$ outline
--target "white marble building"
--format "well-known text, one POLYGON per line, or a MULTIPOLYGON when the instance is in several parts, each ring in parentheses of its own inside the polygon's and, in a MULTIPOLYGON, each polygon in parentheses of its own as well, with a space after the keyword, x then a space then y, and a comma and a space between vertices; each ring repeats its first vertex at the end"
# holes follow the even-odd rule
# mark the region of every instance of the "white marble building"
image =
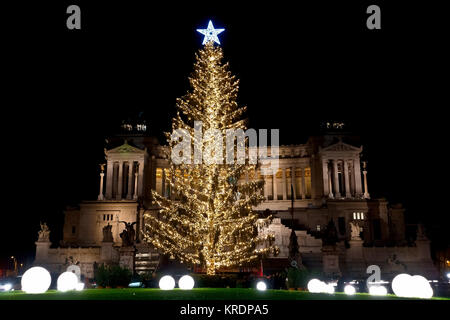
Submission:
MULTIPOLYGON (((265 176, 256 173, 242 179, 264 179, 265 185, 263 192, 266 200, 254 209, 265 214, 270 212, 275 218, 269 229, 276 235, 276 243, 281 249, 280 255, 270 259, 286 259, 290 233, 291 199, 294 198, 294 222, 303 262, 307 267, 329 273, 338 273, 346 275, 362 275, 369 264, 378 264, 386 274, 396 273, 399 268, 403 270, 421 270, 429 276, 434 276, 436 271, 432 265, 428 241, 422 237, 416 241, 416 246, 406 246, 405 236, 404 209, 400 206, 390 206, 386 200, 371 198, 368 188, 370 176, 360 159, 362 148, 345 142, 345 136, 337 135, 313 136, 304 144, 280 146, 280 168, 276 174, 265 176), (335 223, 339 240, 332 252, 322 246, 321 234, 331 219, 335 223), (351 235, 350 222, 356 223, 362 232, 362 239, 351 235)), ((37 242, 36 264, 45 264, 57 271, 63 268, 68 256, 80 262, 85 276, 92 277, 92 263, 119 262, 121 239, 119 235, 126 225, 119 221, 136 222, 137 236, 135 267, 137 271, 145 271, 156 267, 159 254, 140 241, 139 233, 143 224, 143 213, 147 210, 157 212, 158 208, 151 205, 150 189, 154 189, 165 196, 174 198, 166 179, 167 160, 160 145, 153 138, 140 134, 129 134, 121 139, 116 139, 116 147, 105 150, 106 162, 106 173, 102 169, 99 179, 99 193, 96 201, 83 201, 78 208, 68 209, 65 213, 64 234, 60 249, 49 249, 50 243, 37 242), (114 243, 102 242, 102 229, 109 223, 112 227, 114 243)))

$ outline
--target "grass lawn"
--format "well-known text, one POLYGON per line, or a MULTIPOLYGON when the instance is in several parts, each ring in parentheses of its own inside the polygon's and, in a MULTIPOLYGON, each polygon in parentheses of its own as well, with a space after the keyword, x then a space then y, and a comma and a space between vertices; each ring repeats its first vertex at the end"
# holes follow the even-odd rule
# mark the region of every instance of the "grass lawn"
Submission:
MULTIPOLYGON (((5 292, 0 292, 0 300, 382 300, 401 299, 394 295, 390 295, 382 297, 376 297, 363 293, 352 296, 348 296, 342 293, 335 293, 334 295, 322 294, 317 294, 299 291, 273 290, 269 290, 262 292, 252 289, 230 288, 198 288, 188 291, 177 289, 169 291, 165 291, 158 289, 136 288, 128 288, 124 289, 87 289, 80 292, 67 292, 63 293, 55 290, 50 290, 43 294, 27 294, 21 291, 5 292)), ((445 298, 432 298, 436 299, 450 300, 445 298)))

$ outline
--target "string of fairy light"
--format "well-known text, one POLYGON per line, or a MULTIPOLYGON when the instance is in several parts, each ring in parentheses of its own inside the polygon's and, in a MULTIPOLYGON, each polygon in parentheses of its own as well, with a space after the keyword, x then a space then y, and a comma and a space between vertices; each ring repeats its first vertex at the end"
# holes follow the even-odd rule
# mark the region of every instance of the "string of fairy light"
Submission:
MULTIPOLYGON (((152 190, 153 201, 160 209, 158 214, 145 213, 144 240, 158 248, 162 253, 172 256, 180 261, 206 267, 207 274, 211 275, 221 268, 242 265, 264 255, 276 252, 277 248, 272 246, 273 234, 267 233, 258 233, 257 223, 267 223, 271 218, 260 219, 252 208, 264 200, 262 193, 264 183, 261 179, 239 183, 239 178, 249 175, 254 175, 259 166, 247 163, 230 165, 226 164, 174 164, 169 155, 176 142, 171 140, 170 134, 166 133, 169 146, 166 151, 169 164, 166 177, 171 187, 178 196, 177 200, 167 198, 152 190)), ((230 73, 228 63, 222 63, 223 53, 220 46, 214 46, 213 41, 208 41, 197 54, 193 73, 189 79, 192 90, 177 100, 177 113, 172 122, 172 130, 183 128, 190 133, 192 146, 201 145, 204 150, 218 150, 214 148, 224 148, 223 144, 218 145, 217 139, 200 137, 194 134, 194 121, 202 121, 202 130, 217 129, 225 135, 227 129, 246 129, 246 120, 241 117, 247 108, 238 106, 236 101, 240 82, 230 73)))

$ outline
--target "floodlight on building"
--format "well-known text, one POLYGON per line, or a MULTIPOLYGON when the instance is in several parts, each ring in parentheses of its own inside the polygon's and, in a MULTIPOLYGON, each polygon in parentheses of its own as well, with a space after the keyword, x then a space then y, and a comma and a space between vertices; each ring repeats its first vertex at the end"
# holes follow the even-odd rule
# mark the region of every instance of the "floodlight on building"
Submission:
POLYGON ((267 288, 267 286, 265 282, 263 281, 258 281, 256 286, 257 290, 261 291, 265 291, 267 288))
POLYGON ((45 293, 51 285, 51 276, 49 272, 45 268, 41 267, 32 267, 25 272, 22 277, 21 282, 22 291, 33 294, 45 293))
POLYGON ((181 277, 178 282, 179 286, 180 289, 185 290, 190 290, 194 288, 195 283, 194 279, 190 276, 189 275, 185 275, 181 277))
POLYGON ((175 281, 174 278, 168 275, 166 275, 161 278, 159 282, 159 286, 161 290, 170 290, 174 289, 175 285, 175 281))

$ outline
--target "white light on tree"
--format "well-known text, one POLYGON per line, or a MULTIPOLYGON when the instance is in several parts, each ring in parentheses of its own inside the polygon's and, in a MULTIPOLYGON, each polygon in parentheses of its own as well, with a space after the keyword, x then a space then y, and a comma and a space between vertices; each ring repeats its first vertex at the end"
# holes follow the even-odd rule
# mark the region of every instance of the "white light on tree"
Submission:
POLYGON ((371 285, 369 288, 369 294, 372 295, 382 296, 387 295, 387 291, 386 287, 377 285, 371 285))
POLYGON ((183 290, 191 290, 194 286, 195 283, 193 278, 192 277, 188 275, 185 275, 180 278, 178 284, 179 282, 179 288, 183 290))
POLYGON ((32 267, 26 271, 23 275, 21 280, 21 284, 22 290, 28 293, 34 294, 45 293, 51 285, 51 276, 49 272, 45 268, 41 267, 32 267))
POLYGON ((350 285, 346 285, 344 288, 344 293, 348 295, 354 295, 356 292, 356 290, 354 286, 350 285))
POLYGON ((161 290, 170 290, 174 289, 175 285, 175 281, 174 278, 168 275, 166 275, 161 278, 159 282, 159 286, 161 290))
POLYGON ((215 29, 211 20, 210 20, 208 24, 208 25, 207 29, 197 29, 197 31, 205 36, 202 44, 204 45, 205 44, 210 41, 214 41, 215 43, 220 44, 220 43, 219 39, 217 35, 224 31, 226 29, 215 29))
POLYGON ((57 290, 63 292, 64 292, 77 289, 76 288, 78 283, 78 278, 75 273, 71 272, 64 272, 58 277, 57 282, 57 290))
POLYGON ((267 286, 265 282, 263 281, 258 281, 256 286, 257 290, 261 291, 265 291, 267 288, 267 286))

